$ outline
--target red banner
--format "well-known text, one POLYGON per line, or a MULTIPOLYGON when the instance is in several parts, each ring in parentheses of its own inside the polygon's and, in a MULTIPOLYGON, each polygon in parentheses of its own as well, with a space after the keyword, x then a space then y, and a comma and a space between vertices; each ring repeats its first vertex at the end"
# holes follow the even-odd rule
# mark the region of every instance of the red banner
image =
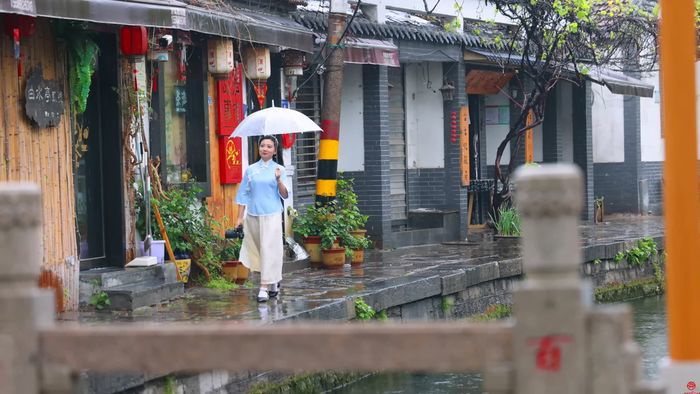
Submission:
POLYGON ((228 79, 217 80, 217 116, 218 122, 217 133, 222 136, 228 136, 234 131, 236 127, 244 118, 242 88, 242 67, 239 63, 235 69, 230 73, 228 79))
POLYGON ((221 184, 236 184, 241 182, 242 178, 242 153, 241 146, 242 142, 240 137, 233 138, 223 137, 219 137, 219 153, 220 175, 220 180, 221 184))

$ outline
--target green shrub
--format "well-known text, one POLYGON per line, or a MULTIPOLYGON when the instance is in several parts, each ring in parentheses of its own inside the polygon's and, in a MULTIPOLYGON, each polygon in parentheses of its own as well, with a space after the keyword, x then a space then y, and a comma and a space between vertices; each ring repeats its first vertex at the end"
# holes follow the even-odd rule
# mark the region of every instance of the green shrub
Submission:
POLYGON ((519 214, 514 207, 501 207, 498 211, 497 218, 491 217, 491 218, 494 223, 496 230, 499 235, 510 236, 520 236, 521 232, 521 219, 519 214))

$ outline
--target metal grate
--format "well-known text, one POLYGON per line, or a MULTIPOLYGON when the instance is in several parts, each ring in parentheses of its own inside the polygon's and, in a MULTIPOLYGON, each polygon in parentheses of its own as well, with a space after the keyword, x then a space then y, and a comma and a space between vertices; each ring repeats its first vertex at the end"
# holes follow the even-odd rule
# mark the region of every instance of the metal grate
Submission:
MULTIPOLYGON (((295 145, 296 149, 294 158, 296 177, 296 199, 295 204, 300 207, 307 205, 312 203, 315 195, 315 186, 317 175, 317 163, 319 148, 319 133, 313 132, 300 134, 295 145)), ((303 113, 312 119, 318 124, 320 124, 321 107, 320 96, 320 83, 318 75, 313 75, 307 83, 298 91, 295 103, 297 110, 303 113)), ((310 75, 305 75, 299 79, 305 81, 310 75)))

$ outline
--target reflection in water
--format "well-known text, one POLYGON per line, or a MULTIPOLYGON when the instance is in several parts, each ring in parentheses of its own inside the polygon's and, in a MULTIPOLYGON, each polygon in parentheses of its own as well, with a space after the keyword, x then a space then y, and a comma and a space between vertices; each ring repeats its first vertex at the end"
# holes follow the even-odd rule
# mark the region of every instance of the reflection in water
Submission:
MULTIPOLYGON (((383 374, 371 376, 357 383, 332 392, 334 394, 435 394, 481 394, 481 374, 442 374, 436 375, 414 374, 398 374, 383 374)), ((635 339, 642 348, 644 372, 648 379, 658 379, 658 361, 667 354, 665 299, 661 297, 650 297, 631 301, 630 304, 634 310, 635 339)))

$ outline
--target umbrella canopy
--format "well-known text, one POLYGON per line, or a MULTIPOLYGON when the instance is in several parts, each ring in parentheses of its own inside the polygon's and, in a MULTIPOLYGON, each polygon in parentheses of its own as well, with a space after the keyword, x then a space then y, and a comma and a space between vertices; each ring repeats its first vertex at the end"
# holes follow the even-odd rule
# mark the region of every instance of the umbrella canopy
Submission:
POLYGON ((230 137, 241 137, 284 134, 318 131, 322 130, 315 122, 301 112, 285 108, 271 107, 253 113, 245 118, 236 128, 230 137))

